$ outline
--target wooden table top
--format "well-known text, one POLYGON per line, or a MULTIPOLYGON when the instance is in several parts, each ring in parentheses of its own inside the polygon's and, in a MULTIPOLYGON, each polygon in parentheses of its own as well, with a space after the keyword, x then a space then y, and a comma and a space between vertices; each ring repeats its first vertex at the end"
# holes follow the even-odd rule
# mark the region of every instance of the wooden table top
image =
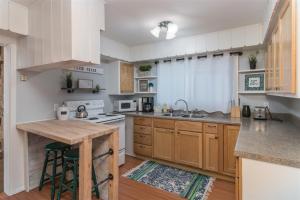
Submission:
POLYGON ((56 120, 48 120, 46 121, 42 121, 34 122, 19 124, 17 125, 17 129, 23 131, 21 132, 26 132, 34 134, 48 138, 57 141, 72 145, 82 142, 84 139, 88 138, 92 139, 110 134, 118 130, 118 127, 113 125, 109 125, 92 123, 79 120, 68 120, 64 121, 56 120))

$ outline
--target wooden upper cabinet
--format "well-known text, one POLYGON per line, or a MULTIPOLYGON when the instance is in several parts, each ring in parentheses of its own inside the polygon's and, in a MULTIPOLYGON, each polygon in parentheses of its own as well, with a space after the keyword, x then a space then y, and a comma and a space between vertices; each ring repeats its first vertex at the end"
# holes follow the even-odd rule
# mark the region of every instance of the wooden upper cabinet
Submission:
POLYGON ((202 133, 197 132, 183 131, 176 131, 175 138, 175 161, 179 163, 196 167, 202 168, 202 133))
POLYGON ((279 91, 281 87, 281 78, 280 61, 280 53, 279 44, 280 40, 279 35, 280 31, 278 25, 274 30, 272 37, 272 52, 273 76, 273 83, 274 89, 275 91, 279 91))
POLYGON ((278 24, 280 32, 279 34, 280 54, 281 59, 280 60, 280 65, 282 84, 282 92, 288 93, 292 93, 292 94, 296 93, 296 0, 286 0, 280 12, 278 24))
POLYGON ((168 129, 158 128, 154 128, 154 134, 153 139, 154 137, 153 146, 154 151, 153 153, 154 157, 160 159, 170 161, 174 161, 174 136, 175 138, 174 130, 168 129))
POLYGON ((217 134, 204 133, 204 169, 217 172, 219 168, 219 138, 217 134))
POLYGON ((272 42, 272 40, 267 46, 267 57, 266 74, 266 90, 269 91, 273 91, 274 87, 274 76, 273 59, 272 42))
POLYGON ((121 61, 120 66, 120 92, 123 93, 134 93, 134 68, 133 64, 126 63, 122 63, 121 61))
POLYGON ((234 151, 235 147, 239 132, 240 127, 239 126, 225 125, 224 130, 224 172, 229 174, 234 175, 236 170, 236 158, 234 155, 234 151))

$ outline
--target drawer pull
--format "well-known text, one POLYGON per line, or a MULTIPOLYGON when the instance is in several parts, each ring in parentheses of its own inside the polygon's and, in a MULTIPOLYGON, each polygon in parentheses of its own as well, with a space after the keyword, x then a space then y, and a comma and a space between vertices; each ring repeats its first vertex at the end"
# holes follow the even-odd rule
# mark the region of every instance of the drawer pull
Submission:
POLYGON ((138 147, 143 148, 145 147, 141 145, 138 147))
POLYGON ((214 139, 218 139, 220 137, 216 136, 215 137, 214 139))
POLYGON ((216 128, 216 125, 208 125, 209 128, 216 128))

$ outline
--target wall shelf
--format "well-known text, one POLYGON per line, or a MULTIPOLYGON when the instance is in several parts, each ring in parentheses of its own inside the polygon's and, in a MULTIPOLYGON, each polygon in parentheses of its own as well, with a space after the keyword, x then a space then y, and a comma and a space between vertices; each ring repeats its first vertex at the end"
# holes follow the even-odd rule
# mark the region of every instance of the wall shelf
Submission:
POLYGON ((252 70, 239 70, 240 75, 241 74, 250 73, 260 73, 265 72, 265 69, 256 69, 252 70))
POLYGON ((157 92, 135 92, 135 94, 157 94, 157 92))
POLYGON ((157 79, 157 76, 143 76, 141 77, 135 77, 135 79, 157 79))
POLYGON ((96 94, 101 92, 102 91, 107 90, 103 88, 102 89, 101 87, 99 92, 94 92, 95 88, 85 88, 87 89, 83 88, 61 88, 61 90, 65 90, 69 93, 74 93, 76 91, 83 91, 90 92, 96 94))
POLYGON ((264 94, 267 92, 263 90, 264 91, 240 91, 237 93, 242 94, 264 94))

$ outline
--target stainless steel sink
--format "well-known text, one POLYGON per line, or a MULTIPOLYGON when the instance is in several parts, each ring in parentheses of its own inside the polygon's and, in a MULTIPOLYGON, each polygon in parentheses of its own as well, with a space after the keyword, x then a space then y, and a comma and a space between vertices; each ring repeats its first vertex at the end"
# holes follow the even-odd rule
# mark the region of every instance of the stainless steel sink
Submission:
POLYGON ((160 115, 170 117, 175 117, 190 118, 206 118, 207 116, 207 114, 188 114, 172 113, 163 113, 160 115))

